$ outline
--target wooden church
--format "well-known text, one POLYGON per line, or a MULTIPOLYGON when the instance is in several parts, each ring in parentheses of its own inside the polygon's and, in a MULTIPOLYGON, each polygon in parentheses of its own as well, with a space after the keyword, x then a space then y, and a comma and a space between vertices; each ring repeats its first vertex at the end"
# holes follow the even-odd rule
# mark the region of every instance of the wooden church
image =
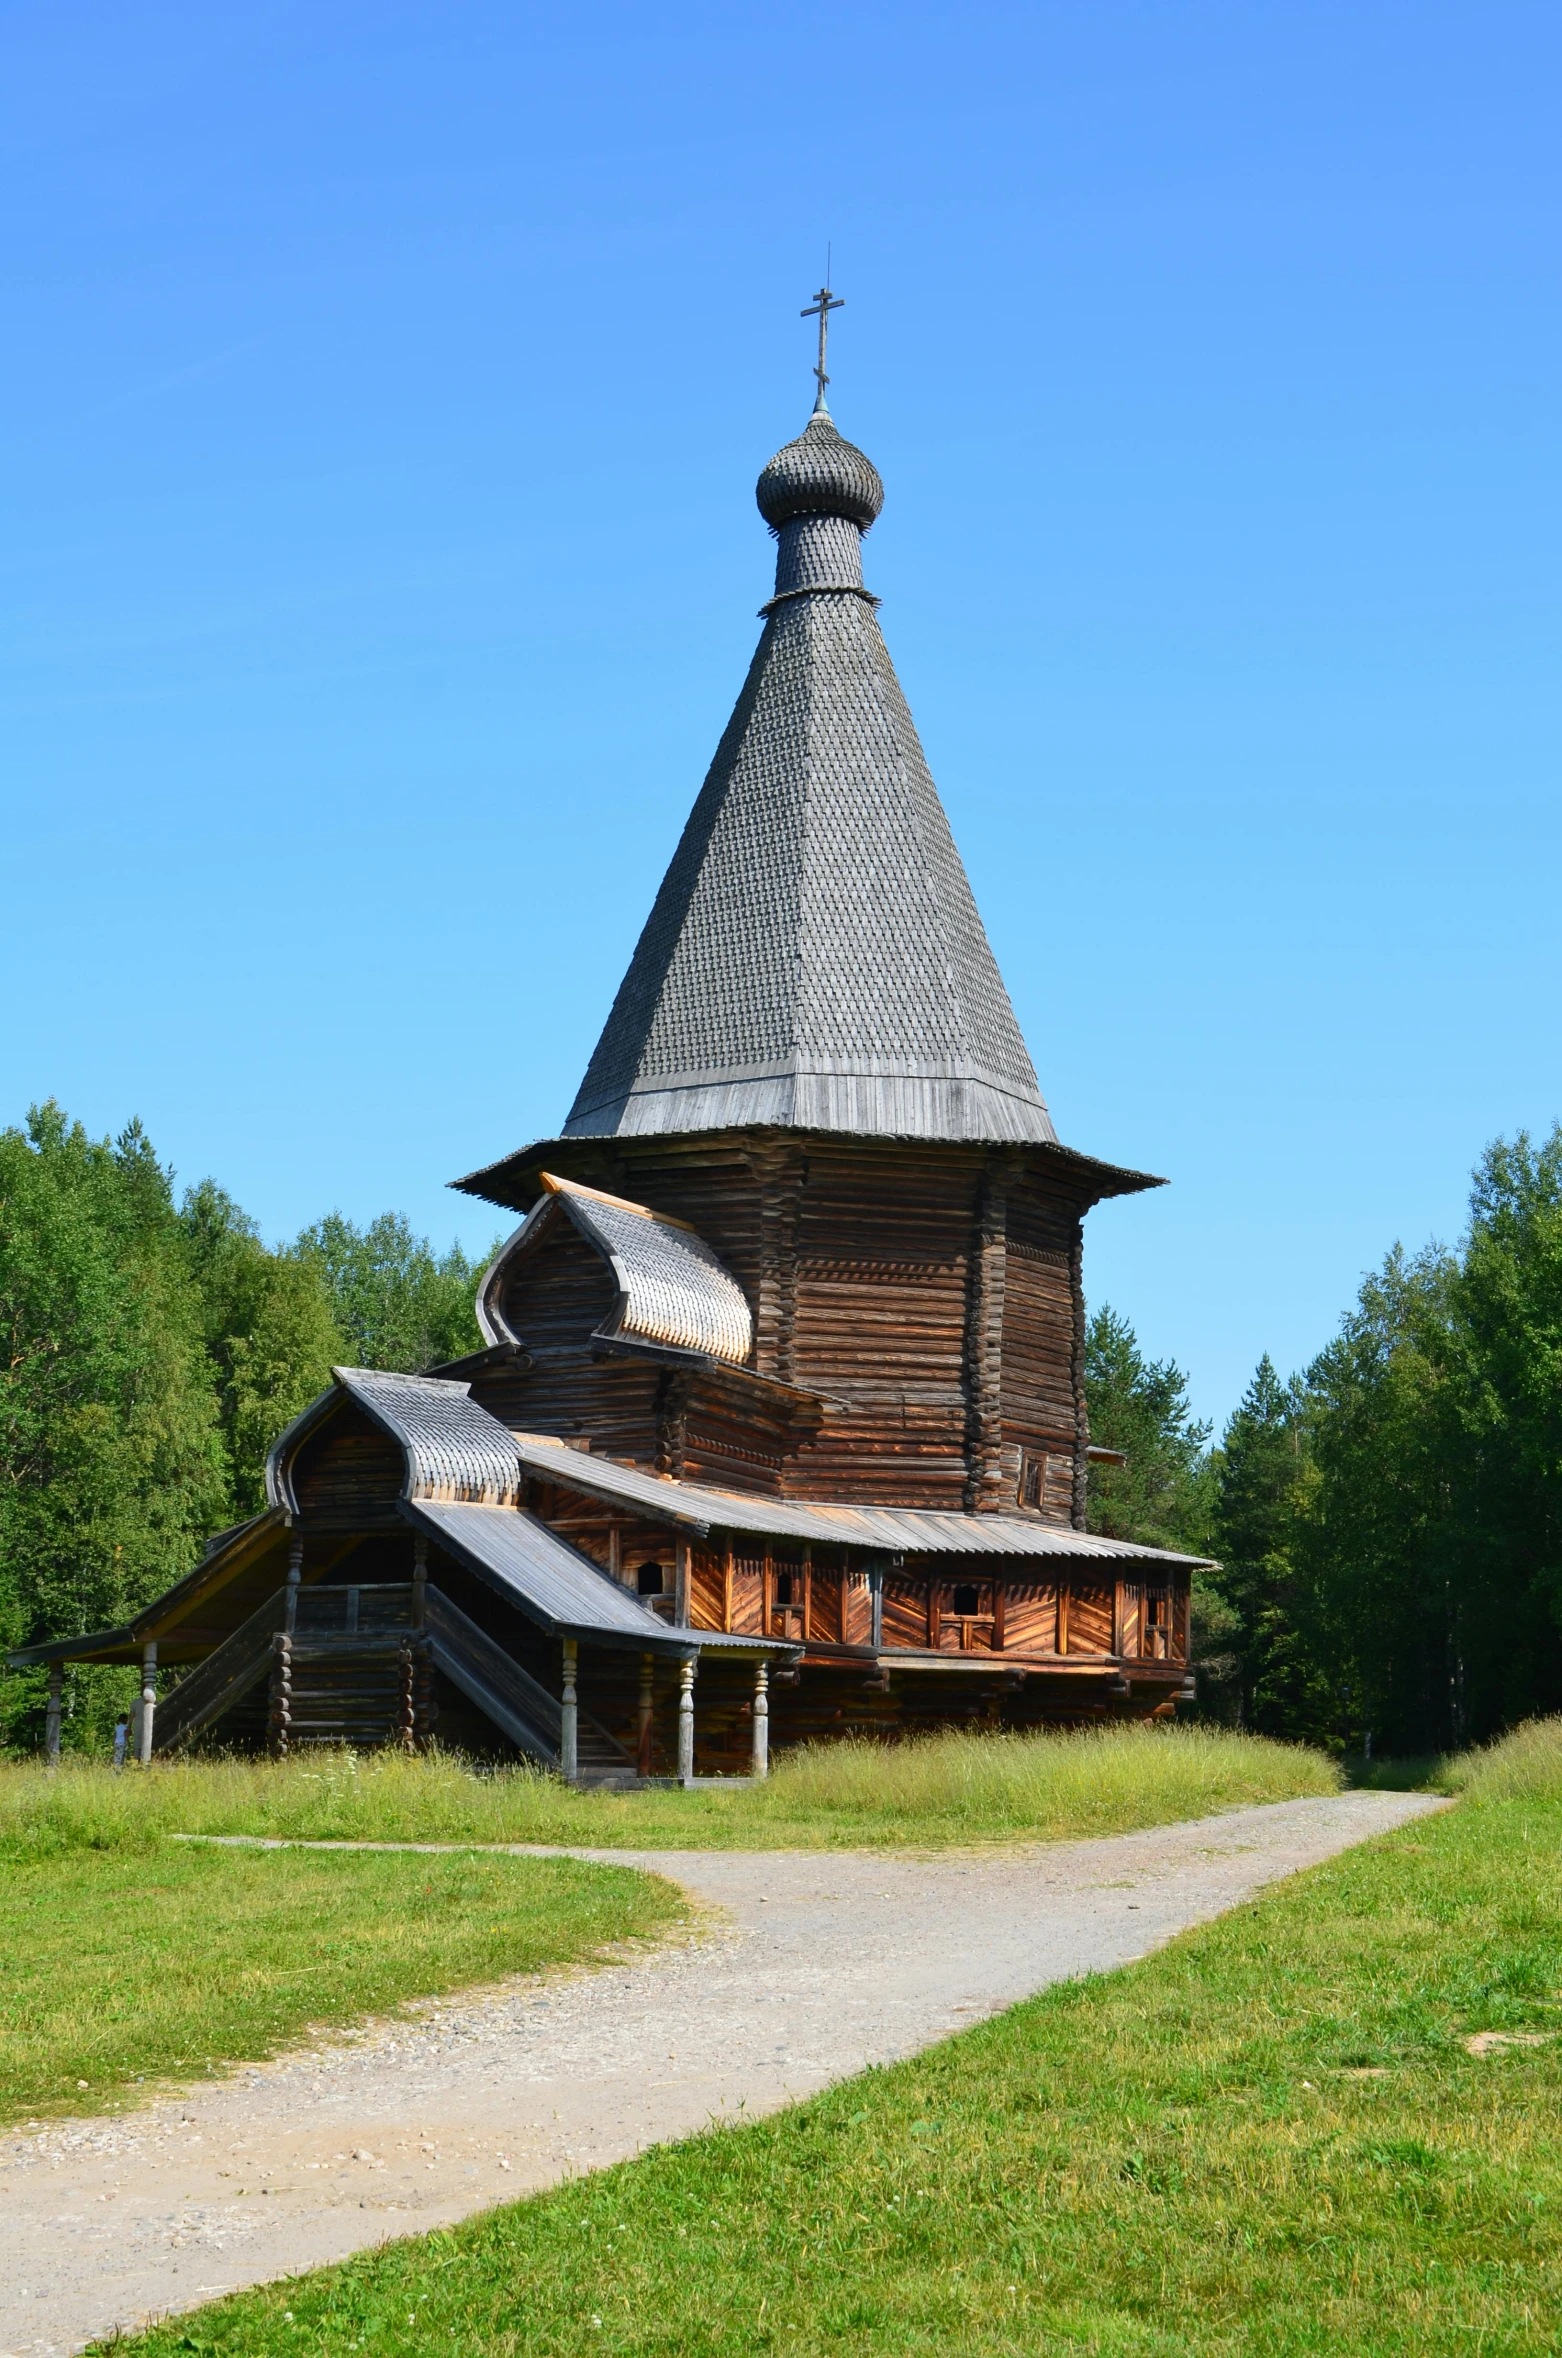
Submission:
POLYGON ((821 352, 819 401, 804 431, 764 467, 756 499, 776 542, 776 577, 753 662, 562 1131, 455 1183, 521 1216, 477 1298, 483 1350, 414 1377, 346 1368, 273 1447, 265 1513, 215 1538, 188 1577, 123 1628, 13 1656, 57 1666, 68 1659, 143 1663, 142 1751, 438 1742, 482 1757, 528 1757, 587 1783, 761 1775, 775 1741, 1167 1714, 1186 1692, 1190 1560, 1087 1533, 1082 1218, 1096 1201, 1159 1184, 1059 1144, 863 580, 862 547, 884 501, 879 474, 829 416, 821 352))

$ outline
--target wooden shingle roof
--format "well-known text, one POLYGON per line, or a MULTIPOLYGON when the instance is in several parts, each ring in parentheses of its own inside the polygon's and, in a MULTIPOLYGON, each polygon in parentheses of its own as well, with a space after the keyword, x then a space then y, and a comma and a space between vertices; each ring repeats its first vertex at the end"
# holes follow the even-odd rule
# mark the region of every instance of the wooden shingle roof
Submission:
POLYGON ((487 1343, 525 1343, 525 1334, 513 1331, 503 1303, 523 1256, 536 1248, 549 1222, 567 1218, 608 1263, 618 1290, 614 1311, 600 1331, 604 1339, 626 1339, 709 1356, 737 1366, 748 1361, 753 1343, 753 1318, 746 1296, 713 1251, 688 1223, 632 1202, 545 1172, 540 1175, 544 1196, 518 1231, 508 1240, 480 1285, 476 1312, 487 1343))
POLYGON ((821 410, 761 476, 760 503, 778 537, 776 590, 744 689, 658 894, 564 1130, 571 1137, 696 1131, 757 1124, 875 1136, 1050 1144, 1056 1136, 861 574, 861 535, 883 496, 875 470, 821 410))

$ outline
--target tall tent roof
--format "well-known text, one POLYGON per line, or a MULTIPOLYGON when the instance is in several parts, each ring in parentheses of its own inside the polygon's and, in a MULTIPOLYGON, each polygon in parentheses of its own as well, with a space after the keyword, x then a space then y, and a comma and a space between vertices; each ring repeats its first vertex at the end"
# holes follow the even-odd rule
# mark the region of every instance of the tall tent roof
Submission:
POLYGON ((565 1126, 566 1138, 689 1131, 759 1124, 866 1135, 1054 1143, 1056 1135, 861 574, 861 539, 883 506, 879 475, 821 408, 760 475, 757 501, 778 542, 776 589, 746 683, 659 892, 565 1126))

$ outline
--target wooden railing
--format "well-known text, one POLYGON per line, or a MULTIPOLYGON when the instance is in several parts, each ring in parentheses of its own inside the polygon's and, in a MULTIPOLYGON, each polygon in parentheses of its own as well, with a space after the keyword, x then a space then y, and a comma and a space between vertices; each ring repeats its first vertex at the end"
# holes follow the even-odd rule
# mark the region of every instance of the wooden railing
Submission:
MULTIPOLYGON (((283 1712, 275 1742, 285 1742, 290 1673, 298 1665, 339 1660, 344 1668, 366 1656, 429 1661, 527 1755, 552 1767, 561 1759, 562 1704, 493 1638, 432 1584, 423 1590, 421 1625, 416 1593, 411 1584, 300 1587, 294 1592, 292 1628, 288 1630, 288 1590, 280 1589, 171 1690, 156 1712, 155 1743, 159 1753, 178 1749, 280 1665, 280 1685, 273 1690, 273 1718, 283 1712)), ((629 1757, 607 1732, 582 1713, 580 1721, 603 1767, 632 1767, 629 1757)))
POLYGON ((552 1766, 559 1760, 562 1725, 562 1705, 497 1643, 439 1590, 431 1586, 426 1591, 425 1631, 437 1667, 524 1752, 552 1766))
POLYGON ((394 1634, 412 1630, 415 1620, 415 1592, 411 1583, 301 1586, 298 1591, 294 1627, 299 1638, 394 1634))
POLYGON ((273 1657, 273 1637, 283 1626, 286 1592, 279 1590, 200 1664, 190 1671, 157 1707, 154 1723, 154 1744, 158 1751, 174 1750, 239 1699, 268 1673, 273 1657))

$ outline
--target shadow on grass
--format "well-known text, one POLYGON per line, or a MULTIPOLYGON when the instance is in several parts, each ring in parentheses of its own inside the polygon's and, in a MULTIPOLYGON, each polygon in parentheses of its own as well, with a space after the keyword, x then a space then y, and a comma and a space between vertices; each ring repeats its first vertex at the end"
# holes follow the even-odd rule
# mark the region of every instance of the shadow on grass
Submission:
POLYGON ((1353 1790, 1449 1793, 1455 1789, 1450 1779, 1451 1757, 1443 1754, 1412 1756, 1367 1758, 1360 1754, 1345 1754, 1340 1763, 1348 1788, 1353 1790))

